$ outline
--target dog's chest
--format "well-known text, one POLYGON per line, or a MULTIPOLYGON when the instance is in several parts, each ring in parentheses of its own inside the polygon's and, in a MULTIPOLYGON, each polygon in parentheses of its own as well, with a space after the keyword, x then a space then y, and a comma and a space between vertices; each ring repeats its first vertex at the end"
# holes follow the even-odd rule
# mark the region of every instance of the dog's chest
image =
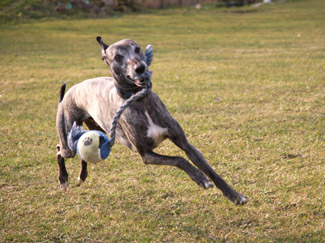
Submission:
POLYGON ((148 121, 148 125, 147 132, 146 136, 150 138, 154 141, 155 146, 158 146, 165 138, 168 133, 168 129, 166 128, 161 127, 154 123, 151 118, 147 111, 145 113, 148 121))

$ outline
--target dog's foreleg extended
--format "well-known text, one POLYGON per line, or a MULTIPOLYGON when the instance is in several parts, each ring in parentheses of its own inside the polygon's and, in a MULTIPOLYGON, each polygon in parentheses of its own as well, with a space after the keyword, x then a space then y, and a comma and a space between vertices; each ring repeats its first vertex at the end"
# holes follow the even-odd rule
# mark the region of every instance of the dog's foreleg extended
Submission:
POLYGON ((152 151, 148 151, 141 155, 144 162, 144 163, 148 164, 161 165, 166 165, 175 166, 185 171, 190 177, 190 178, 200 186, 204 188, 208 188, 213 186, 212 184, 206 176, 199 170, 193 166, 185 159, 181 157, 169 156, 161 155, 156 153, 152 151))
POLYGON ((237 192, 228 185, 212 168, 208 163, 203 156, 193 145, 188 142, 184 133, 180 132, 177 136, 172 137, 171 140, 186 153, 189 158, 200 170, 206 174, 223 193, 226 196, 234 203, 237 205, 241 205, 246 203, 247 202, 247 198, 237 192))
POLYGON ((237 192, 228 185, 212 168, 206 161, 202 154, 192 145, 188 143, 183 149, 192 162, 206 174, 215 184, 223 193, 226 196, 233 202, 237 205, 239 204, 241 205, 246 203, 247 199, 242 195, 237 192))
POLYGON ((168 122, 168 138, 176 145, 184 151, 188 157, 197 167, 192 166, 189 162, 182 158, 178 157, 172 157, 162 156, 152 153, 147 153, 144 157, 144 161, 148 160, 147 161, 153 164, 160 164, 173 165, 178 167, 182 169, 199 185, 205 188, 212 186, 211 182, 205 177, 205 175, 209 177, 214 183, 223 193, 226 196, 234 203, 237 205, 241 205, 247 203, 247 198, 240 194, 233 189, 218 175, 208 163, 203 156, 193 145, 189 143, 183 130, 176 120, 170 119, 168 122))

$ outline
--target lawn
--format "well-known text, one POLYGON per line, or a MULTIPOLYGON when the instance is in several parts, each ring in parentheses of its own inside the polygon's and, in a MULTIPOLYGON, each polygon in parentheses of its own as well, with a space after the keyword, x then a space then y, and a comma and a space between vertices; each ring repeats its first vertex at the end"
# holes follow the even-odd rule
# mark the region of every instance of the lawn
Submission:
MULTIPOLYGON (((325 152, 325 71, 325 2, 321 0, 297 0, 255 8, 251 7, 228 9, 205 6, 200 10, 179 8, 100 19, 30 21, 26 23, 0 25, 0 174, 0 241, 5 242, 163 242, 322 242, 325 238, 325 152), (56 111, 60 85, 66 81, 68 87, 88 78, 110 75, 108 67, 101 61, 99 46, 94 38, 100 34, 107 44, 129 37, 145 48, 148 43, 154 46, 153 77, 153 88, 163 101, 170 112, 183 127, 191 143, 200 150, 215 170, 231 185, 250 200, 245 206, 234 206, 216 187, 206 190, 199 188, 183 171, 170 167, 144 165, 139 156, 120 144, 116 144, 107 160, 89 167, 89 178, 80 188, 76 186, 81 162, 77 157, 66 162, 71 184, 67 192, 61 191, 57 179, 56 146, 58 142, 55 126, 56 111)), ((168 155, 186 155, 170 142, 166 140, 156 151, 168 155)))

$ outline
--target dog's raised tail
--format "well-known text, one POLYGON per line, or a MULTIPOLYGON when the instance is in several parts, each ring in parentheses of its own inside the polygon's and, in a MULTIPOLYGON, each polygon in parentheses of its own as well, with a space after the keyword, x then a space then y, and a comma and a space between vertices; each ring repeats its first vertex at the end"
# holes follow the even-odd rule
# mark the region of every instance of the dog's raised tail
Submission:
POLYGON ((59 103, 63 100, 65 93, 66 87, 66 83, 63 83, 61 87, 60 92, 59 103))

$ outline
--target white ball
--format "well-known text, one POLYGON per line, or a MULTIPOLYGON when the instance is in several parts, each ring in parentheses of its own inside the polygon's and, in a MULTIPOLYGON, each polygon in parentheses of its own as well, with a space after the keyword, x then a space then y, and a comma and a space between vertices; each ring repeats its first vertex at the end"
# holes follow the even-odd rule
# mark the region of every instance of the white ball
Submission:
POLYGON ((97 163, 103 160, 100 155, 100 138, 99 140, 100 135, 98 132, 92 131, 88 131, 80 137, 77 146, 77 151, 80 157, 87 162, 92 163, 97 163))

